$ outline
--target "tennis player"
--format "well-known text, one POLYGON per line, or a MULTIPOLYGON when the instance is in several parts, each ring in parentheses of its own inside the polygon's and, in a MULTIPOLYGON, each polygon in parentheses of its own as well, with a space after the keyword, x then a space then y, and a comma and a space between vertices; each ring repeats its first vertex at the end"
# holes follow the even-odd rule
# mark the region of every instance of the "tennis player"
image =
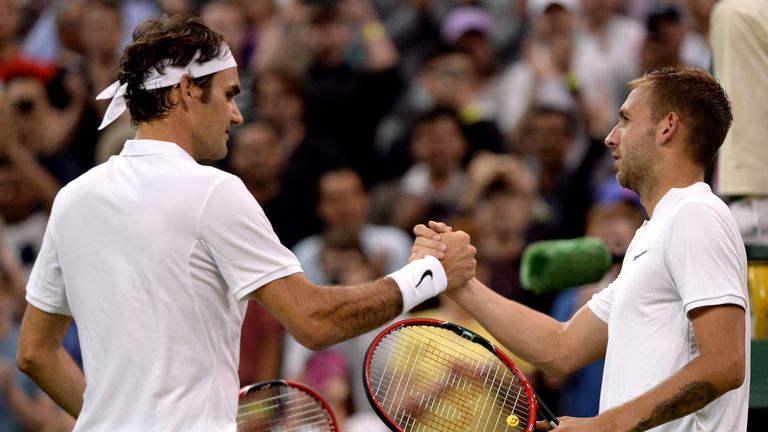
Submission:
MULTIPOLYGON (((565 375, 602 357, 606 357, 600 400, 600 414, 593 418, 562 418, 557 431, 638 431, 715 432, 746 431, 749 389, 749 343, 746 256, 741 236, 727 206, 704 183, 705 168, 711 163, 733 120, 726 93, 709 73, 695 68, 671 68, 654 71, 628 83, 631 91, 619 112, 619 122, 604 141, 614 156, 618 183, 637 192, 650 217, 636 233, 628 249, 618 279, 596 295, 568 322, 562 323, 514 302, 502 298, 474 279, 463 289, 449 294, 510 350, 552 375, 565 375)), ((414 229, 420 237, 413 249, 416 256, 429 252, 437 243, 429 237, 448 228, 442 224, 430 223, 431 229, 422 225, 414 229)))
POLYGON ((54 400, 77 419, 75 431, 236 431, 238 347, 246 300, 255 299, 273 313, 300 342, 315 350, 373 329, 446 288, 462 287, 474 272, 474 251, 466 234, 443 236, 447 246, 443 263, 432 257, 414 262, 380 280, 353 287, 319 287, 306 280, 296 258, 280 244, 263 212, 238 177, 201 164, 197 160, 224 158, 230 129, 243 121, 234 99, 240 90, 236 64, 223 38, 192 16, 180 15, 143 23, 122 56, 119 80, 98 96, 111 100, 101 127, 108 125, 127 109, 137 127, 136 139, 127 141, 121 154, 94 168, 62 189, 56 198, 40 253, 27 286, 28 307, 21 328, 18 363, 54 400), (78 323, 84 366, 84 375, 61 348, 61 339, 72 318, 78 323))

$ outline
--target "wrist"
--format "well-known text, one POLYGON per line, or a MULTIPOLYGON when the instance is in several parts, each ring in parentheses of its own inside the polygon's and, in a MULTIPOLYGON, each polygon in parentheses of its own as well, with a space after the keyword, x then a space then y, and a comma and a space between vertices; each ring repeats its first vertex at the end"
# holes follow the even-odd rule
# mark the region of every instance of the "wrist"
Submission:
POLYGON ((386 276, 396 283, 401 292, 403 305, 403 313, 407 312, 414 307, 430 298, 434 297, 444 291, 447 286, 447 277, 442 265, 438 259, 430 255, 425 258, 413 261, 399 270, 386 276))

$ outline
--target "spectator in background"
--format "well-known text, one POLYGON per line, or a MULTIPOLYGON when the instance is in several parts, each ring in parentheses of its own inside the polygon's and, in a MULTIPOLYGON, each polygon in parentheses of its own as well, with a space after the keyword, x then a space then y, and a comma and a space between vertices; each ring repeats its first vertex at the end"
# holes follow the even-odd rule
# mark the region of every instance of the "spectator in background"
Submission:
POLYGON ((686 34, 686 29, 679 11, 675 7, 667 6, 655 10, 647 17, 646 22, 648 33, 642 49, 641 60, 642 71, 649 71, 663 67, 679 66, 683 64, 681 53, 682 44, 686 34))
MULTIPOLYGON (((397 69, 399 55, 368 0, 345 0, 321 5, 295 5, 296 21, 286 26, 286 31, 295 33, 305 31, 303 37, 310 56, 305 80, 307 93, 306 104, 306 125, 312 134, 326 136, 337 144, 347 164, 362 174, 367 184, 377 178, 374 139, 376 127, 381 119, 391 107, 400 90, 401 84, 397 69), (363 51, 360 61, 356 62, 347 56, 354 40, 352 30, 357 31, 361 39, 363 51)), ((278 67, 287 62, 282 56, 296 56, 295 51, 286 46, 273 50, 275 57, 266 63, 272 67, 278 67)), ((287 41, 301 39, 301 35, 289 34, 280 40, 287 41)))
POLYGON ((0 140, 0 216, 3 227, 1 241, 3 250, 9 250, 14 260, 18 260, 28 273, 40 249, 48 213, 61 184, 39 162, 34 152, 21 140, 24 112, 31 108, 27 105, 34 104, 31 99, 27 99, 22 87, 13 85, 5 97, 0 98, 0 140))
POLYGON ((492 19, 490 14, 484 7, 476 6, 461 6, 454 9, 446 16, 442 26, 442 38, 445 43, 463 50, 472 56, 475 72, 476 86, 473 99, 470 103, 477 104, 471 108, 467 105, 456 108, 465 110, 470 109, 480 110, 480 112, 473 115, 492 119, 495 115, 493 104, 495 87, 493 78, 496 72, 496 60, 495 49, 490 38, 492 19))
POLYGON ((243 2, 236 0, 214 0, 203 3, 199 16, 209 27, 225 35, 229 47, 238 63, 247 66, 237 69, 243 91, 238 95, 237 101, 240 112, 246 112, 252 104, 252 91, 251 93, 253 75, 251 69, 247 67, 248 31, 247 10, 243 2))
POLYGON ((53 66, 20 61, 6 68, 7 75, 0 77, 4 81, 7 100, 14 109, 10 111, 20 144, 34 154, 43 166, 51 172, 61 184, 65 184, 79 175, 92 165, 96 137, 97 133, 95 125, 93 112, 89 112, 82 98, 72 97, 67 92, 65 73, 53 66))
POLYGON ((378 418, 374 413, 368 410, 357 410, 352 397, 354 388, 360 384, 354 380, 350 363, 342 352, 335 350, 328 350, 320 352, 312 353, 306 361, 300 380, 316 390, 324 397, 329 404, 336 418, 340 430, 346 432, 385 432, 389 430, 378 418))
POLYGON ((641 22, 621 14, 622 0, 581 0, 586 25, 574 60, 577 64, 575 68, 580 74, 579 79, 588 80, 594 73, 608 78, 609 82, 599 88, 605 94, 599 95, 595 105, 602 103, 604 110, 595 134, 601 137, 608 133, 613 123, 615 113, 627 94, 625 83, 637 76, 640 71, 640 55, 646 32, 641 22))
POLYGON ((242 179, 248 189, 258 202, 271 222, 273 229, 285 246, 292 247, 299 240, 319 231, 321 224, 314 211, 316 199, 316 184, 320 176, 326 171, 336 166, 336 162, 320 149, 303 146, 293 149, 285 148, 281 128, 270 120, 256 120, 241 126, 232 143, 231 155, 228 164, 231 171, 242 179))
POLYGON ((343 232, 358 240, 363 254, 379 270, 375 273, 388 274, 407 263, 411 244, 410 236, 398 228, 369 223, 370 205, 369 195, 358 173, 348 167, 328 171, 320 177, 318 184, 319 191, 317 205, 317 212, 324 224, 324 233, 311 236, 299 242, 293 250, 309 279, 320 284, 337 283, 338 278, 328 277, 336 272, 328 272, 329 264, 328 257, 324 256, 327 236, 334 232, 343 232))
POLYGON ((543 105, 534 107, 526 116, 521 129, 522 136, 517 149, 537 176, 538 189, 542 200, 535 210, 532 240, 578 237, 584 233, 585 217, 595 186, 601 182, 601 171, 595 169, 602 157, 606 157, 607 151, 599 140, 592 140, 589 151, 575 163, 568 160, 577 137, 577 117, 571 112, 543 105))
MULTIPOLYGON (((86 100, 91 102, 100 91, 108 86, 116 79, 119 66, 119 45, 123 30, 121 11, 117 3, 111 0, 83 0, 79 18, 78 35, 78 43, 82 56, 81 60, 86 82, 87 91, 86 100)), ((102 117, 108 104, 106 101, 97 101, 93 104, 97 107, 98 118, 102 117)))
MULTIPOLYGON (((514 139, 518 138, 522 119, 532 106, 545 105, 565 111, 578 111, 589 133, 596 136, 602 136, 611 124, 612 116, 609 83, 613 83, 608 63, 599 61, 583 62, 584 52, 590 45, 583 43, 584 35, 579 28, 579 17, 580 7, 577 0, 531 0, 528 4, 528 15, 532 23, 532 32, 525 41, 522 58, 507 68, 502 74, 497 95, 498 115, 497 120, 504 134, 514 139)), ((585 142, 579 140, 574 148, 583 151, 585 142)))
POLYGON ((530 231, 533 220, 533 210, 538 200, 537 179, 521 159, 508 155, 481 154, 473 159, 468 167, 469 187, 463 199, 464 205, 468 210, 472 236, 478 249, 476 277, 504 297, 514 299, 542 311, 547 309, 552 298, 533 295, 521 287, 519 272, 521 255, 529 240, 530 231))
POLYGON ((685 3, 688 19, 688 29, 681 48, 681 56, 684 64, 708 69, 712 68, 712 57, 709 33, 710 29, 710 17, 714 7, 718 0, 686 0, 685 3))
POLYGON ((505 152, 504 140, 492 116, 492 109, 481 101, 481 82, 474 58, 468 51, 460 48, 443 45, 426 55, 419 74, 401 99, 397 107, 384 121, 378 133, 378 145, 387 171, 383 177, 389 179, 401 176, 410 168, 414 161, 411 145, 414 119, 440 108, 447 108, 457 113, 461 130, 467 142, 468 147, 462 162, 466 163, 477 152, 485 150, 496 153, 505 152))
POLYGON ((461 122, 453 109, 438 107, 418 117, 414 122, 410 143, 410 149, 415 162, 402 178, 391 183, 380 186, 376 192, 376 219, 407 230, 422 221, 443 219, 449 221, 460 214, 460 199, 467 187, 467 179, 462 163, 468 149, 467 141, 461 128, 461 122))

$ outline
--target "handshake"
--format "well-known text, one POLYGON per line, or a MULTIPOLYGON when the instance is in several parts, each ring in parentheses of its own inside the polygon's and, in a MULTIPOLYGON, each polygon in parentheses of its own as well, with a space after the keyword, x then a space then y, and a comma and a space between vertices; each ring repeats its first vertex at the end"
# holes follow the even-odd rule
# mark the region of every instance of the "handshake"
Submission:
POLYGON ((441 222, 430 221, 427 225, 420 224, 414 227, 414 233, 417 237, 414 243, 409 261, 413 261, 430 256, 437 258, 441 263, 447 277, 447 290, 452 290, 461 287, 475 275, 476 262, 475 258, 476 248, 470 244, 470 236, 462 231, 452 232, 452 228, 441 222))

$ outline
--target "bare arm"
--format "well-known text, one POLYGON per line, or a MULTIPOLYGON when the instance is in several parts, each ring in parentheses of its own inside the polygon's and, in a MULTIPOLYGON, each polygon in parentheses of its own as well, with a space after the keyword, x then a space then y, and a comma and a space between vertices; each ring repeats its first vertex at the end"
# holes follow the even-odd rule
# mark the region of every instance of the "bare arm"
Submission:
POLYGON ((392 279, 385 278, 372 282, 355 286, 319 286, 314 284, 305 277, 302 272, 273 281, 255 292, 254 297, 281 322, 297 341, 311 349, 318 350, 371 330, 396 317, 402 311, 402 301, 400 291, 392 279))
POLYGON ((82 408, 83 396, 86 386, 84 376, 74 361, 63 348, 61 343, 72 318, 67 316, 48 313, 28 304, 22 323, 17 356, 17 364, 20 370, 27 374, 60 406, 76 419, 82 408))
MULTIPOLYGON (((449 296, 468 312, 503 345, 523 359, 535 365, 550 375, 566 375, 604 356, 608 340, 607 325, 593 314, 587 307, 582 307, 569 322, 563 323, 521 304, 503 297, 486 286, 476 279, 472 279, 463 288, 448 292, 449 296)), ((430 227, 419 225, 413 229, 417 237, 413 250, 415 257, 431 254, 442 260, 441 243, 443 233, 450 229, 443 224, 431 222, 430 227)))
POLYGON ((745 373, 745 348, 744 344, 745 314, 744 309, 735 305, 723 305, 696 309, 689 314, 693 324, 696 339, 701 354, 672 376, 654 388, 625 404, 605 412, 594 418, 581 419, 575 418, 562 418, 557 431, 567 432, 582 431, 644 431, 692 413, 701 409, 725 393, 742 385, 745 373))
MULTIPOLYGON (((301 344, 316 350, 326 347, 374 329, 399 315, 403 309, 403 300, 401 290, 391 278, 383 278, 372 282, 349 286, 318 286, 306 279, 303 273, 298 273, 274 281, 257 290, 252 296, 272 313, 301 344)), ((474 259, 475 248, 469 244, 469 236, 461 231, 446 236, 442 264, 446 274, 448 290, 463 285, 469 279, 473 277, 476 263, 474 259)))
POLYGON ((399 52, 380 21, 374 9, 369 0, 346 0, 346 5, 348 12, 359 25, 361 29, 364 42, 364 47, 366 55, 366 65, 369 70, 375 72, 386 70, 395 67, 399 60, 399 52))
POLYGON ((535 365, 548 374, 555 376, 568 374, 604 356, 608 340, 607 325, 599 319, 585 306, 576 313, 571 320, 565 323, 560 322, 551 317, 512 300, 506 299, 486 286, 476 279, 472 279, 465 287, 449 294, 458 304, 468 312, 503 345, 526 361, 535 365))

